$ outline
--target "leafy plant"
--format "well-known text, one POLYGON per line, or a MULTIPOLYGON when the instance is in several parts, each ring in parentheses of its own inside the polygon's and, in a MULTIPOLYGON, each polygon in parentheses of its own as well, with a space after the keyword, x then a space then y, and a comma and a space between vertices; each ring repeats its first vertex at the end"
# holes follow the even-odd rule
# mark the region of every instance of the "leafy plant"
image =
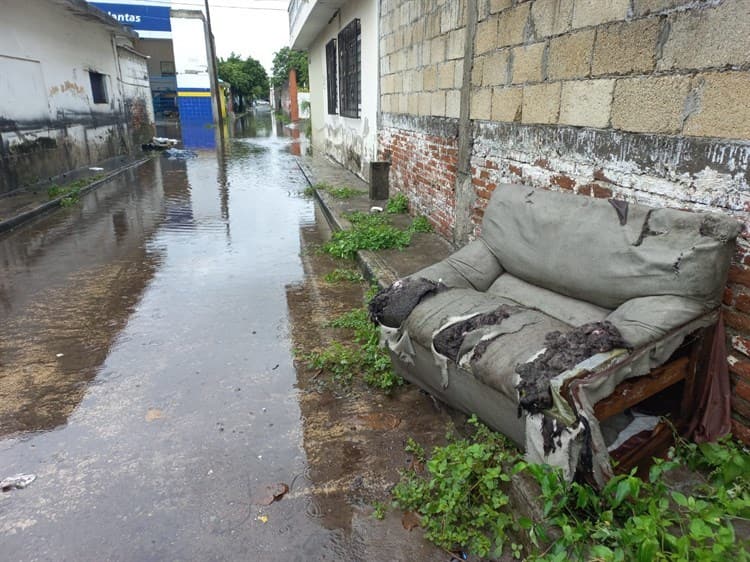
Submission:
POLYGON ((386 212, 392 214, 403 214, 408 212, 409 204, 408 198, 403 194, 399 193, 393 197, 388 200, 386 207, 386 212))
POLYGON ((414 218, 410 227, 413 232, 419 232, 428 233, 433 231, 433 226, 425 216, 421 215, 414 218))
POLYGON ((309 197, 313 197, 315 193, 315 188, 312 186, 308 185, 303 191, 304 196, 309 197))
POLYGON ((360 272, 352 269, 337 268, 330 272, 324 276, 324 281, 328 283, 338 283, 344 281, 354 283, 363 282, 364 278, 360 272))
POLYGON ((510 447, 505 437, 489 430, 472 417, 470 421, 476 428, 476 435, 471 439, 456 439, 444 447, 436 447, 426 465, 426 478, 422 478, 412 471, 404 472, 401 480, 392 491, 395 505, 401 509, 418 512, 427 538, 442 548, 451 551, 457 548, 465 548, 481 557, 490 555, 499 556, 508 537, 508 529, 514 526, 514 517, 506 508, 510 500, 505 489, 510 479, 510 466, 519 460, 518 453, 510 447))
MULTIPOLYGON (((434 449, 424 477, 406 471, 393 491, 395 506, 421 513, 427 538, 446 549, 463 547, 480 556, 498 555, 509 536, 523 536, 532 548, 525 554, 520 542, 511 542, 510 547, 512 556, 532 560, 601 560, 614 561, 749 560, 748 541, 737 536, 733 524, 736 520, 750 518, 750 492, 747 479, 750 454, 728 438, 718 443, 697 445, 679 442, 669 461, 656 460, 646 481, 633 472, 613 478, 599 491, 586 484, 566 481, 561 471, 548 465, 528 465, 508 443, 472 418, 470 422, 478 428, 470 439, 453 439, 448 445, 434 449), (508 506, 507 485, 511 475, 525 470, 540 486, 544 520, 535 522, 525 518, 516 518, 508 506), (703 470, 706 475, 705 482, 688 494, 669 488, 665 475, 681 466, 703 470)), ((409 442, 406 447, 414 454, 415 445, 409 442)))
POLYGON ((356 371, 360 368, 361 362, 361 355, 358 350, 346 346, 338 342, 333 342, 330 346, 322 351, 315 351, 302 356, 310 368, 324 371, 328 373, 332 376, 333 380, 341 384, 350 384, 356 371))
POLYGON ((339 199, 348 199, 353 197, 362 193, 362 192, 349 187, 343 187, 339 188, 331 188, 326 191, 333 197, 339 199))
POLYGON ((385 503, 379 501, 375 501, 373 505, 374 510, 372 515, 375 519, 380 520, 384 519, 386 513, 387 507, 385 503))

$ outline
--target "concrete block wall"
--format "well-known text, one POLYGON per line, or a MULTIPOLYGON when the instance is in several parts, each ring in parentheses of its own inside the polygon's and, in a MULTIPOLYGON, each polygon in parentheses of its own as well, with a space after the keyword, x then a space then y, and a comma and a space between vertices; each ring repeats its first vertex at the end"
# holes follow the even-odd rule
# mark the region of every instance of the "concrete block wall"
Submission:
MULTIPOLYGON (((735 434, 750 444, 750 134, 750 0, 468 0, 464 17, 476 10, 476 30, 470 37, 465 31, 470 22, 461 20, 454 29, 436 29, 434 12, 449 12, 452 2, 382 1, 381 27, 382 120, 381 155, 388 158, 393 139, 398 137, 404 162, 393 156, 393 183, 439 224, 444 216, 454 214, 447 237, 451 238, 464 213, 469 213, 469 236, 478 234, 487 199, 499 184, 510 182, 590 196, 697 210, 713 210, 733 215, 744 225, 724 298, 724 316, 728 331, 735 434), (442 136, 443 145, 469 145, 467 171, 472 177, 466 194, 461 183, 447 173, 434 175, 444 181, 443 188, 410 176, 415 161, 421 161, 422 123, 437 116, 456 123, 457 139, 442 136), (461 109, 442 112, 443 103, 421 102, 426 94, 448 92, 448 81, 431 80, 438 69, 465 48, 471 40, 469 84, 453 81, 453 88, 470 90, 460 101, 468 106, 468 121, 461 121, 461 109), (426 192, 446 191, 438 208, 425 208, 426 192), (463 30, 464 45, 448 49, 451 31, 463 30), (391 130, 399 122, 412 125, 409 135, 396 137, 391 130), (420 44, 422 59, 403 54, 420 44), (421 82, 406 77, 417 69, 421 82), (420 62, 414 70, 407 63, 412 59, 420 62), (429 40, 429 58, 422 57, 429 40), (416 24, 422 18, 424 31, 416 24)), ((436 147, 442 138, 433 136, 431 144, 436 147)), ((459 175, 465 166, 458 155, 459 175)))
POLYGON ((463 83, 466 10, 466 0, 381 0, 380 37, 381 117, 379 129, 379 158, 391 161, 391 189, 409 195, 413 213, 426 215, 443 236, 450 237, 455 221, 454 203, 458 144, 458 121, 460 106, 460 89, 463 83))

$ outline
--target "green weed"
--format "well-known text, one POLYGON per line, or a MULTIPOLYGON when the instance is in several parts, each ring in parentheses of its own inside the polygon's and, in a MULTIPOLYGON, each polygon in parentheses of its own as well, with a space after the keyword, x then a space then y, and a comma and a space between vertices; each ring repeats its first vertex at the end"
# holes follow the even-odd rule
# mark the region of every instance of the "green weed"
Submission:
POLYGON ((433 231, 433 226, 425 216, 421 215, 414 218, 410 227, 413 232, 419 232, 428 233, 433 231))
MULTIPOLYGON (((505 439, 472 419, 476 432, 470 439, 452 439, 447 446, 434 448, 424 476, 408 470, 393 491, 394 506, 420 513, 427 538, 445 549, 464 548, 479 556, 500 556, 510 536, 522 537, 532 546, 527 553, 520 544, 510 542, 510 553, 516 558, 559 561, 576 560, 637 561, 728 560, 749 560, 747 540, 735 534, 733 521, 750 518, 750 454, 729 439, 716 444, 697 445, 680 442, 670 461, 656 460, 646 481, 633 473, 614 477, 599 491, 586 484, 567 482, 559 469, 544 465, 528 465, 505 439), (540 485, 544 522, 520 518, 510 511, 508 494, 510 475, 526 470, 540 485), (706 471, 706 481, 690 495, 669 489, 663 475, 679 466, 686 466, 706 471)), ((418 445, 409 442, 407 449, 414 455, 418 445)))
POLYGON ((356 283, 363 282, 364 278, 360 272, 355 270, 349 269, 337 268, 325 275, 323 280, 327 283, 334 283, 345 282, 356 283))
POLYGON ((74 205, 79 202, 81 190, 93 183, 103 178, 103 173, 86 178, 79 179, 62 186, 54 184, 48 188, 47 192, 50 199, 61 198, 60 203, 61 207, 69 207, 74 205))
POLYGON ((386 503, 375 501, 373 505, 374 510, 372 515, 375 519, 380 520, 384 520, 387 508, 386 503))
POLYGON ((386 212, 392 214, 404 214, 408 212, 409 204, 408 198, 403 194, 399 193, 393 197, 388 200, 386 207, 386 212))

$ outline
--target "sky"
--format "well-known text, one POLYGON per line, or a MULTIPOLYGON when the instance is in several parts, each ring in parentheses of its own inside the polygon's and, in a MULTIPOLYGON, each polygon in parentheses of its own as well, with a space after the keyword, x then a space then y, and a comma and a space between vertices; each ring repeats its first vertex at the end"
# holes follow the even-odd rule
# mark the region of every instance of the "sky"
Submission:
MULTIPOLYGON (((289 29, 287 8, 290 0, 209 0, 212 28, 215 39, 217 57, 227 58, 232 51, 244 58, 251 56, 260 61, 269 73, 272 67, 273 53, 288 45, 289 39, 289 29)), ((108 2, 117 1, 123 4, 137 4, 159 6, 169 6, 179 9, 204 9, 204 0, 103 0, 108 2)))

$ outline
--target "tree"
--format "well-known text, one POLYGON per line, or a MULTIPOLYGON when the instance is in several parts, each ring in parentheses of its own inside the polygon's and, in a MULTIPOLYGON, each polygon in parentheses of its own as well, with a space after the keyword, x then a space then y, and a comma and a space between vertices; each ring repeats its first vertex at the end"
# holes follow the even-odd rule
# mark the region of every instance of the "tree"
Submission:
POLYGON ((257 99, 268 99, 269 91, 269 81, 267 73, 259 61, 250 56, 243 60, 233 52, 226 60, 220 58, 217 63, 218 77, 230 84, 232 96, 238 103, 237 111, 244 111, 245 104, 257 99))
POLYGON ((302 88, 309 89, 308 66, 308 54, 305 52, 292 50, 287 46, 274 53, 272 72, 272 82, 275 87, 281 86, 288 78, 289 70, 293 68, 296 70, 298 85, 302 88))

